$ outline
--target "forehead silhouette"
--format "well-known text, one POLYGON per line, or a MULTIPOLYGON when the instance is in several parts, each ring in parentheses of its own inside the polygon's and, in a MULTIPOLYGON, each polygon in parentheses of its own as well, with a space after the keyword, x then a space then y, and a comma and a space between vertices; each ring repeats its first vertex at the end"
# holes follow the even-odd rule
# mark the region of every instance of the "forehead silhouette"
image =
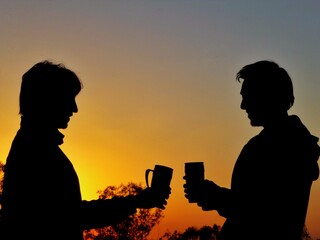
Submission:
POLYGON ((294 101, 293 88, 292 82, 290 77, 286 71, 274 62, 270 61, 260 61, 255 63, 244 66, 237 74, 237 81, 243 81, 242 91, 241 93, 250 96, 254 96, 258 98, 268 97, 269 101, 278 102, 280 106, 284 106, 288 109, 292 106, 294 101))
POLYGON ((47 61, 43 61, 36 64, 23 75, 22 80, 20 95, 20 113, 23 114, 30 113, 30 111, 39 111, 44 109, 45 105, 49 104, 53 104, 60 99, 67 96, 74 97, 79 93, 82 87, 81 83, 79 79, 74 72, 68 69, 62 64, 55 64, 51 62, 47 61))

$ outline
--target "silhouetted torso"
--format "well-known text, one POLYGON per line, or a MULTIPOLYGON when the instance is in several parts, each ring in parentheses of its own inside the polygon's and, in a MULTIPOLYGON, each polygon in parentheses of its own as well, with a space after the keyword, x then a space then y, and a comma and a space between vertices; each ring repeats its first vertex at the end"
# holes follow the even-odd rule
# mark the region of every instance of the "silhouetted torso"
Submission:
POLYGON ((311 185, 314 180, 318 178, 319 172, 317 161, 319 154, 319 148, 317 144, 318 138, 312 136, 296 116, 290 116, 286 121, 270 128, 265 128, 261 133, 250 140, 243 149, 235 165, 232 178, 231 191, 231 204, 229 209, 221 209, 227 219, 222 229, 220 239, 277 239, 300 240, 303 227, 306 215, 311 185))
POLYGON ((43 239, 58 239, 63 232, 64 239, 82 239, 82 231, 79 224, 79 212, 81 201, 81 197, 78 178, 71 163, 58 146, 63 142, 63 135, 57 130, 39 129, 22 125, 14 140, 6 163, 4 184, 3 191, 3 220, 5 223, 11 237, 22 234, 26 238, 32 231, 36 231, 36 235, 40 236, 44 234, 43 239))
POLYGON ((136 208, 129 203, 131 198, 116 198, 105 200, 97 200, 85 201, 81 199, 79 181, 76 173, 70 161, 58 146, 63 143, 63 135, 57 130, 51 130, 37 126, 24 125, 22 120, 22 125, 13 142, 6 162, 2 201, 2 206, 3 212, 2 217, 3 227, 5 230, 6 239, 14 240, 19 239, 25 239, 44 240, 58 239, 67 240, 83 240, 83 230, 93 228, 108 226, 117 223, 135 212, 136 208))

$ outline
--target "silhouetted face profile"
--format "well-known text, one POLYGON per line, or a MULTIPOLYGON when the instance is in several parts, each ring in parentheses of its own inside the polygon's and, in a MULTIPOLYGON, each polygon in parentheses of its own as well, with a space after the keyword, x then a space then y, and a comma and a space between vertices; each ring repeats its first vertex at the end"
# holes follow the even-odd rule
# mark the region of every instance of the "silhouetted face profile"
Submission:
POLYGON ((264 97, 265 93, 259 93, 256 89, 252 89, 252 86, 246 81, 244 81, 242 85, 241 91, 242 99, 241 106, 240 104, 241 109, 245 110, 248 115, 249 120, 250 119, 252 127, 253 126, 264 126, 265 123, 269 117, 273 115, 273 111, 272 106, 269 105, 266 98, 264 97))
POLYGON ((69 94, 61 93, 60 95, 53 106, 51 106, 51 110, 46 111, 46 121, 50 124, 55 128, 60 128, 64 129, 67 128, 70 118, 73 114, 78 112, 78 110, 74 95, 70 93, 69 94))
POLYGON ((293 104, 294 100, 292 83, 290 78, 286 71, 275 63, 270 61, 260 61, 253 64, 247 65, 240 70, 237 75, 237 80, 243 79, 240 95, 242 95, 241 109, 246 110, 252 126, 265 126, 287 116, 287 111, 293 104))
POLYGON ((54 64, 48 61, 44 61, 36 64, 28 71, 23 75, 20 96, 20 113, 23 117, 25 121, 36 126, 42 126, 52 128, 67 128, 71 116, 78 111, 77 105, 75 99, 77 95, 80 91, 82 86, 80 81, 74 72, 66 68, 61 64, 54 64))

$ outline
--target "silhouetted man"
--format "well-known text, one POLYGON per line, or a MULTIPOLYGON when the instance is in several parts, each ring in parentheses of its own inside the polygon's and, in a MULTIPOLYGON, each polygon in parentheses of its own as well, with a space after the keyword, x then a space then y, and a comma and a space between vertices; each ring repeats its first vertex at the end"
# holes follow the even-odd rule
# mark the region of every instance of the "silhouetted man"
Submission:
POLYGON ((204 210, 217 210, 226 220, 221 230, 220 239, 226 240, 245 239, 260 240, 265 239, 280 240, 300 240, 305 221, 312 182, 318 178, 319 170, 317 162, 319 154, 318 138, 310 134, 297 116, 289 116, 287 112, 294 103, 293 86, 290 78, 286 71, 275 63, 270 61, 260 61, 243 67, 237 74, 237 80, 242 83, 241 93, 242 97, 241 108, 246 111, 252 126, 264 127, 262 131, 244 146, 235 164, 232 177, 231 189, 220 187, 211 181, 205 180, 201 186, 196 187, 184 185, 187 199, 191 194, 198 194, 197 204, 204 210))
POLYGON ((136 208, 149 208, 158 207, 164 209, 170 193, 170 187, 168 187, 167 192, 159 193, 150 188, 145 189, 138 196, 118 197, 107 200, 100 200, 86 201, 82 200, 77 174, 68 158, 59 147, 63 142, 63 136, 57 129, 66 129, 71 116, 78 111, 75 99, 82 87, 81 83, 75 73, 61 65, 47 61, 43 61, 35 65, 23 75, 20 96, 21 126, 14 139, 6 162, 4 180, 2 200, 2 227, 4 231, 0 239, 13 240, 33 239, 40 240, 79 240, 83 239, 83 230, 111 225, 119 222, 136 212, 136 208))

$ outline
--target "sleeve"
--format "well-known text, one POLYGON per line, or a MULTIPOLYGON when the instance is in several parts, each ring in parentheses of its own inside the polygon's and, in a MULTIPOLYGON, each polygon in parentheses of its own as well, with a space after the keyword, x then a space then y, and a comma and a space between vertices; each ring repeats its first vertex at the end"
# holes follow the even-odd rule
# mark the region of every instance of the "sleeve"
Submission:
POLYGON ((122 221, 128 217, 136 212, 134 201, 134 196, 128 196, 126 197, 114 197, 111 199, 104 199, 106 200, 101 199, 88 201, 82 201, 81 211, 82 215, 81 217, 83 225, 84 230, 95 228, 99 228, 113 225, 118 223, 122 221))
POLYGON ((220 190, 220 194, 219 199, 218 206, 217 210, 220 216, 227 218, 229 217, 232 212, 232 191, 229 189, 225 188, 221 188, 220 190))

